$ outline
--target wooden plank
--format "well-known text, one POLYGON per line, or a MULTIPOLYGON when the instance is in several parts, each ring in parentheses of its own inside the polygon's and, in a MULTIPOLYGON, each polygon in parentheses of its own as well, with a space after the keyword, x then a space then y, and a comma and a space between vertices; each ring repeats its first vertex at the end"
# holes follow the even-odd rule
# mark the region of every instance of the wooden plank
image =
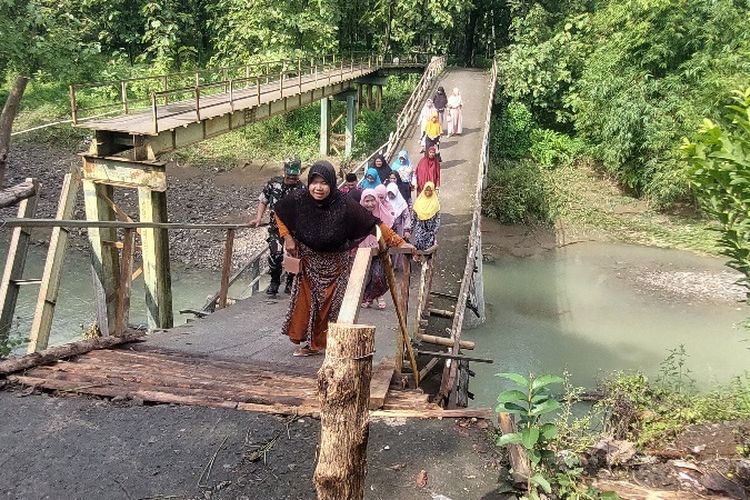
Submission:
POLYGON ((388 360, 383 359, 373 370, 370 388, 369 410, 373 410, 381 408, 384 403, 393 377, 394 371, 393 363, 388 360))
MULTIPOLYGON (((88 230, 88 236, 91 247, 90 251, 93 283, 97 312, 97 325, 102 335, 109 335, 114 334, 116 310, 116 293, 119 282, 119 257, 117 249, 107 245, 103 242, 117 240, 115 228, 97 228, 93 227, 88 230)), ((113 187, 102 184, 97 184, 88 180, 83 180, 84 201, 87 220, 96 221, 105 220, 114 222, 115 214, 104 199, 112 197, 113 187)))
POLYGON ((165 163, 141 161, 136 161, 115 157, 103 157, 87 155, 82 155, 83 159, 82 175, 84 180, 127 188, 139 188, 143 187, 162 192, 167 190, 165 163))
MULTIPOLYGON (((4 270, 0 283, 0 303, 2 307, 0 314, 0 339, 5 339, 9 334, 13 321, 19 290, 18 282, 23 279, 23 273, 25 266, 30 236, 28 229, 23 227, 15 227, 12 232, 4 270)), ((37 194, 21 201, 18 208, 18 218, 32 218, 36 210, 40 193, 37 188, 37 194)), ((25 180, 34 182, 30 177, 25 180)))
POLYGON ((139 331, 131 331, 120 337, 100 337, 73 342, 59 346, 52 347, 41 351, 27 354, 21 357, 0 361, 0 375, 6 375, 14 372, 28 369, 33 367, 86 353, 98 349, 104 349, 121 344, 140 340, 145 336, 145 332, 139 331))
POLYGON ((232 266, 232 257, 235 231, 231 229, 227 231, 227 232, 223 257, 222 271, 220 285, 218 304, 219 308, 226 308, 228 295, 230 274, 232 266))
POLYGON ((460 408, 456 409, 425 409, 421 410, 417 409, 384 409, 371 411, 369 415, 373 418, 436 418, 440 419, 445 418, 464 418, 491 419, 493 414, 492 410, 488 408, 460 408))
MULTIPOLYGON (((35 352, 47 348, 55 309, 59 291, 69 234, 68 230, 57 226, 52 231, 34 314, 31 327, 28 352, 35 352)), ((79 176, 72 171, 64 176, 56 215, 56 219, 66 219, 72 217, 78 192, 81 184, 79 176)))
MULTIPOLYGON (((526 486, 528 480, 531 474, 529 460, 524 447, 517 444, 513 444, 508 446, 511 465, 511 478, 515 484, 526 486)), ((497 413, 499 427, 503 434, 509 434, 517 431, 515 423, 510 415, 503 412, 497 413)))
MULTIPOLYGON (((144 282, 146 289, 146 301, 148 325, 150 329, 161 328, 171 328, 173 324, 172 300, 168 237, 166 230, 158 229, 143 228, 141 232, 143 266, 144 270, 144 282)), ((146 222, 167 222, 167 200, 165 192, 153 191, 142 186, 138 191, 140 220, 146 222)))
POLYGON ((336 322, 343 324, 356 324, 365 287, 369 273, 371 261, 371 248, 358 248, 350 274, 349 279, 340 311, 336 322))
POLYGON ((123 246, 121 256, 120 283, 117 292, 115 331, 115 335, 122 335, 128 327, 132 279, 135 244, 136 230, 132 229, 126 229, 123 239, 123 246))
MULTIPOLYGON (((420 342, 428 343, 441 346, 452 347, 454 343, 452 339, 445 337, 441 337, 433 335, 426 334, 422 334, 417 336, 417 340, 420 342)), ((462 349, 473 350, 475 347, 475 342, 466 340, 460 340, 460 348, 462 349)))
MULTIPOLYGON (((402 257, 403 266, 400 293, 401 303, 399 306, 404 317, 404 321, 408 330, 408 315, 411 279, 411 259, 408 257, 402 257)), ((394 365, 396 373, 400 375, 403 365, 404 351, 405 347, 404 342, 404 337, 400 335, 396 337, 396 348, 394 358, 394 365)))

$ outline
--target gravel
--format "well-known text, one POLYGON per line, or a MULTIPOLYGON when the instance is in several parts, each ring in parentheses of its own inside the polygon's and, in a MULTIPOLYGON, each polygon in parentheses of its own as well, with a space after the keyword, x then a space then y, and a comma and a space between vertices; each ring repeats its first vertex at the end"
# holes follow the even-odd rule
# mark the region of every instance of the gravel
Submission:
MULTIPOLYGON (((216 223, 245 222, 249 214, 254 214, 258 196, 266 180, 277 173, 272 169, 247 165, 229 171, 217 166, 194 168, 171 162, 167 164, 168 194, 168 218, 169 222, 216 223)), ((81 161, 75 152, 42 145, 22 143, 13 145, 6 182, 11 185, 28 177, 38 178, 42 186, 36 218, 55 217, 62 179, 72 166, 79 166, 81 161)), ((194 268, 215 270, 221 267, 225 232, 217 230, 176 230, 169 232, 171 260, 194 268)), ((235 266, 241 265, 247 258, 265 245, 266 228, 238 230, 235 237, 233 260, 235 266)), ((135 189, 115 189, 114 201, 135 220, 138 220, 137 195, 135 189)), ((88 247, 85 229, 72 232, 71 245, 85 251, 88 247)), ((34 242, 41 245, 48 240, 49 231, 40 230, 33 233, 34 242)), ((74 218, 85 219, 82 196, 79 192, 74 218)), ((0 209, 0 218, 17 217, 17 208, 0 209)))

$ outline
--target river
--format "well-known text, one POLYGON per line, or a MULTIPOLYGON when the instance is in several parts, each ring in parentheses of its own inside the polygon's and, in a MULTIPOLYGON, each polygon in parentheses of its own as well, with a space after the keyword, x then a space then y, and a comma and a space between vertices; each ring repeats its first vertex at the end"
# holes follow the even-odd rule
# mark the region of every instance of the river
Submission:
POLYGON ((476 356, 494 358, 495 364, 472 363, 477 375, 469 388, 477 395, 474 404, 493 405, 498 393, 508 387, 493 374, 506 371, 560 374, 567 369, 576 385, 592 388, 603 373, 615 370, 641 370, 650 376, 658 375, 660 364, 671 350, 683 344, 689 357, 687 365, 699 389, 726 381, 750 368, 749 334, 740 324, 750 316, 750 310, 742 301, 742 290, 730 284, 737 276, 725 268, 721 259, 698 256, 687 252, 632 245, 588 242, 548 251, 528 257, 504 257, 484 266, 484 282, 488 321, 480 328, 465 332, 465 337, 477 341, 476 356))

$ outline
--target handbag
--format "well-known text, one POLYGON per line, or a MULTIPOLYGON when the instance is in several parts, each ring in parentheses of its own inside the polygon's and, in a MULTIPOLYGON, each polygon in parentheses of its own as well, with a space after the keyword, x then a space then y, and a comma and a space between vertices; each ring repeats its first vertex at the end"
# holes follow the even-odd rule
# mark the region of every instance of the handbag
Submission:
POLYGON ((297 258, 285 253, 283 259, 282 266, 284 271, 290 274, 298 274, 301 269, 301 259, 297 258))

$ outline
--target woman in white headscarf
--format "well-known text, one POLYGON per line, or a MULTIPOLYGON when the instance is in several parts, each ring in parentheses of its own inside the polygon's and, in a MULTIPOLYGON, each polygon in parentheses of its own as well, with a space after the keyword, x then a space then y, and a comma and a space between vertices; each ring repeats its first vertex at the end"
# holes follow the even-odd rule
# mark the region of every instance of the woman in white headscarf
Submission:
MULTIPOLYGON (((386 187, 387 189, 387 196, 391 206, 394 219, 392 226, 393 231, 407 241, 410 239, 412 223, 412 219, 408 203, 403 196, 396 182, 389 182, 386 187)), ((402 271, 404 264, 404 255, 398 255, 393 258, 394 269, 398 271, 402 271)))
POLYGON ((461 95, 458 88, 454 88, 452 93, 448 100, 447 107, 449 112, 448 123, 448 138, 452 135, 462 135, 462 110, 463 104, 461 95))

